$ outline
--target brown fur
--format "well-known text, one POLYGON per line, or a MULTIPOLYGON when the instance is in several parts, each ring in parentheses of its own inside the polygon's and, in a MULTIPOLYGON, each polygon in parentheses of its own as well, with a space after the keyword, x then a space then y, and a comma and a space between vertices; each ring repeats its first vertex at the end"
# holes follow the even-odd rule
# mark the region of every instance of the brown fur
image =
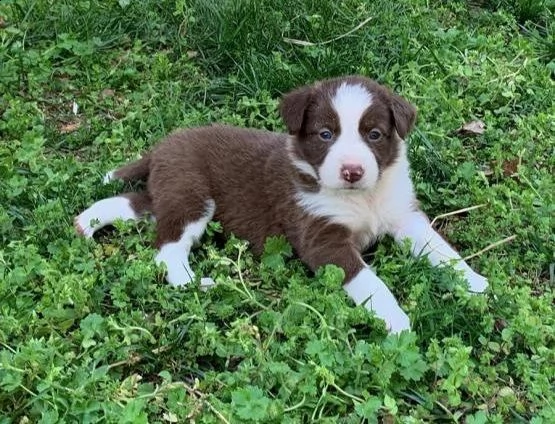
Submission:
POLYGON ((150 171, 150 155, 146 154, 140 159, 134 162, 132 162, 120 168, 114 172, 114 177, 120 179, 124 181, 145 180, 147 179, 150 171))
POLYGON ((216 204, 215 220, 219 221, 227 232, 249 241, 254 251, 259 254, 263 251, 265 240, 271 235, 285 235, 301 258, 313 270, 328 263, 336 264, 345 270, 347 281, 363 267, 363 262, 355 245, 353 234, 346 228, 306 214, 293 200, 297 172, 287 160, 285 136, 263 131, 215 125, 207 127, 176 131, 151 152, 151 167, 148 182, 148 194, 136 195, 143 209, 148 203, 147 198, 152 197, 151 210, 157 221, 156 247, 177 240, 186 224, 199 220, 206 210, 206 199, 213 199, 216 204), (217 144, 217 148, 210 147, 217 144))

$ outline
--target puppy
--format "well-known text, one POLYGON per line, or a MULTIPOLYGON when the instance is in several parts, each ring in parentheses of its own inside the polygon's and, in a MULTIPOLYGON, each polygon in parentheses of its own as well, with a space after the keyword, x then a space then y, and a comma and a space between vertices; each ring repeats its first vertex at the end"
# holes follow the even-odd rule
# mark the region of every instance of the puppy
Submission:
MULTIPOLYGON (((416 110, 411 104, 370 79, 358 75, 321 81, 292 91, 281 100, 280 111, 288 130, 287 134, 218 125, 175 131, 139 160, 109 173, 104 180, 146 180, 147 191, 129 193, 96 202, 75 219, 76 231, 91 238, 96 230, 119 219, 137 219, 149 212, 156 219, 156 263, 166 265, 168 283, 180 287, 196 278, 187 259, 191 249, 203 234, 209 221, 214 219, 220 222, 225 230, 248 241, 256 253, 261 253, 267 236, 284 235, 302 260, 312 271, 326 264, 335 264, 345 271, 344 291, 358 304, 363 304, 385 322, 391 333, 410 329, 409 320, 386 285, 363 261, 361 252, 383 235, 390 234, 398 242, 410 239, 413 255, 425 254, 433 265, 450 264, 463 273, 473 292, 481 292, 487 288, 487 280, 472 270, 438 233, 434 231, 425 215, 419 210, 410 178, 405 139, 414 125, 416 110)), ((214 284, 209 278, 202 278, 201 285, 214 284)))

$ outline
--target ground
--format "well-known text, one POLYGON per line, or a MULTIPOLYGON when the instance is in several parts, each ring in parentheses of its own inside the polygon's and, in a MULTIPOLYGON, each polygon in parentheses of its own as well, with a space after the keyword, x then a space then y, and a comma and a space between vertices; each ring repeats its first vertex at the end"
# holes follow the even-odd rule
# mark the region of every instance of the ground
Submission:
POLYGON ((428 2, 424 0, 377 1, 167 0, 57 0, 3 0, 0 11, 0 423, 185 422, 211 423, 282 422, 374 423, 463 422, 470 423, 555 422, 553 379, 555 372, 553 293, 554 273, 555 63, 553 1, 428 2), (213 276, 219 285, 205 293, 195 285, 178 291, 164 283, 163 272, 154 265, 153 228, 149 223, 121 223, 92 241, 76 236, 72 218, 94 201, 125 189, 118 183, 102 186, 102 174, 141 153, 174 128, 216 122, 283 130, 277 111, 278 96, 291 88, 324 77, 361 72, 391 87, 419 108, 418 124, 409 139, 412 173, 422 208, 432 217, 440 216, 434 224, 492 284, 486 295, 469 296, 462 278, 447 269, 436 269, 385 238, 366 258, 391 288, 414 323, 414 332, 388 337, 382 323, 352 304, 340 288, 341 272, 330 266, 311 276, 281 239, 269 240, 263 258, 253 257, 242 240, 224 239, 216 222, 192 259, 198 275, 213 276), (451 215, 445 213, 481 206, 451 215))

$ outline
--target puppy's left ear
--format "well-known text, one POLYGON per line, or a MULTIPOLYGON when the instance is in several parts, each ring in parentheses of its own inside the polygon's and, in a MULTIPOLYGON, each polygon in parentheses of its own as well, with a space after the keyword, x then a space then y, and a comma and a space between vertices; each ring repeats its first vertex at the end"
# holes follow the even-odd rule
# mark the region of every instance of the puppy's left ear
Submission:
POLYGON ((396 130, 402 140, 410 133, 414 126, 417 114, 416 108, 403 98, 395 94, 392 94, 391 99, 391 108, 396 130))
POLYGON ((303 126, 305 116, 305 112, 311 102, 312 96, 312 88, 308 86, 299 88, 288 93, 282 98, 279 109, 282 117, 287 127, 288 131, 291 135, 295 135, 299 133, 303 126))

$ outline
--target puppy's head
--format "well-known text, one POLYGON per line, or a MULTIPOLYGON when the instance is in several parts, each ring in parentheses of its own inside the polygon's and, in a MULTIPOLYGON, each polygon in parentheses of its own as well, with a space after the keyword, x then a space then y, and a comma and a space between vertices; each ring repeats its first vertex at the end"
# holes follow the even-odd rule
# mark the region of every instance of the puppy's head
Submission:
POLYGON ((351 76, 322 81, 293 91, 284 96, 279 109, 291 136, 289 148, 292 161, 300 173, 311 176, 324 188, 340 190, 371 190, 377 183, 383 171, 393 164, 399 155, 400 145, 413 127, 416 116, 416 109, 406 101, 368 78, 351 76))

